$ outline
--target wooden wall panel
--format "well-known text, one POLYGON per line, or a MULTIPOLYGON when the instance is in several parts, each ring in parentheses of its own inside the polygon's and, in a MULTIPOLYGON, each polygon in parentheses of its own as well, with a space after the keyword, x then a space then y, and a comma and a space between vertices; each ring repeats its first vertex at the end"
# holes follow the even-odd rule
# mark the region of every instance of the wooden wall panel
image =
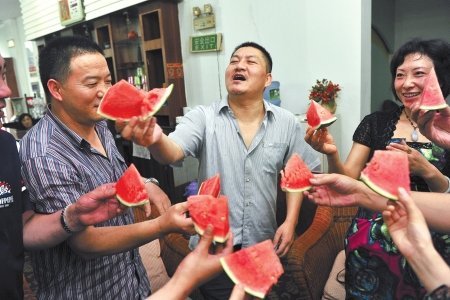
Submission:
MULTIPOLYGON (((34 40, 41 37, 61 30, 72 26, 73 25, 63 26, 60 23, 58 7, 58 2, 53 0, 20 0, 20 4, 22 13, 22 17, 26 40, 34 40)), ((84 0, 85 14, 85 22, 102 16, 107 15, 115 11, 141 3, 147 0, 84 0)))

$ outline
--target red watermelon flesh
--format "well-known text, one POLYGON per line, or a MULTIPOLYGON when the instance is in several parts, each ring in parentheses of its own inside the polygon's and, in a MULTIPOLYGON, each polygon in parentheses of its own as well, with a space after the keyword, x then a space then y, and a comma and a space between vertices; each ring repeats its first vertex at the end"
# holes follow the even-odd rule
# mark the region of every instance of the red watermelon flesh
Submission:
POLYGON ((274 246, 271 240, 266 240, 247 248, 245 248, 220 258, 221 263, 226 273, 234 283, 242 285, 247 293, 260 298, 264 298, 273 285, 277 283, 280 276, 282 275, 284 271, 279 258, 275 253, 274 246))
POLYGON ((131 207, 145 204, 149 202, 148 195, 143 180, 136 167, 132 163, 119 179, 116 184, 116 197, 123 205, 131 207))
POLYGON ((194 195, 187 198, 189 215, 192 219, 196 230, 198 234, 202 235, 209 223, 214 227, 213 232, 213 238, 215 242, 224 243, 228 238, 230 230, 229 221, 228 198, 222 195, 216 198, 210 195, 194 195))
POLYGON ((285 167, 281 172, 281 181, 280 185, 282 190, 286 192, 302 192, 311 189, 311 184, 309 180, 313 175, 308 167, 297 153, 294 153, 289 159, 285 167))
POLYGON ((220 193, 220 187, 221 189, 220 182, 220 176, 221 175, 217 174, 216 175, 202 182, 199 189, 198 194, 201 195, 210 195, 214 197, 218 197, 220 193))
POLYGON ((380 150, 376 150, 372 158, 363 170, 361 174, 361 180, 372 189, 376 192, 385 197, 394 200, 398 200, 398 188, 402 186, 405 190, 410 191, 410 175, 408 158, 406 153, 397 151, 380 150))
POLYGON ((441 90, 434 68, 432 68, 430 72, 425 81, 424 88, 422 92, 420 103, 420 109, 427 110, 436 110, 441 109, 447 107, 447 104, 441 90))
POLYGON ((101 101, 97 111, 99 114, 108 119, 115 120, 119 118, 121 119, 128 120, 135 116, 139 117, 148 118, 154 115, 161 107, 165 102, 171 93, 173 88, 173 84, 166 88, 155 88, 148 92, 138 89, 123 79, 108 89, 108 90, 101 101))
POLYGON ((337 117, 335 116, 329 111, 313 100, 312 99, 306 114, 306 118, 309 126, 313 128, 315 130, 320 128, 329 126, 337 120, 337 117))

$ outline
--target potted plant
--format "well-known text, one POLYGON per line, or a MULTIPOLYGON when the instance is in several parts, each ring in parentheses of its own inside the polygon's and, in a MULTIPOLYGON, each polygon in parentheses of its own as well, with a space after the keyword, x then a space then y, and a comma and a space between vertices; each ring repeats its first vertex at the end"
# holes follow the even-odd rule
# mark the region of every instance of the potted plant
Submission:
POLYGON ((339 84, 334 84, 331 80, 324 79, 320 80, 322 81, 316 80, 316 84, 310 89, 309 99, 317 102, 327 109, 332 113, 335 113, 337 106, 336 101, 339 91, 341 91, 339 84))

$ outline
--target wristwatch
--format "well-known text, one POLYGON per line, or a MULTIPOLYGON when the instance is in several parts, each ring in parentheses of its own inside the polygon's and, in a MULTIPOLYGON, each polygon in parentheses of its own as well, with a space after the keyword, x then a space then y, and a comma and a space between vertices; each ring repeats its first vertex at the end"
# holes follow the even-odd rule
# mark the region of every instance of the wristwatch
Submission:
POLYGON ((145 178, 144 184, 146 184, 150 182, 158 186, 159 186, 159 181, 155 178, 151 177, 146 179, 145 178))

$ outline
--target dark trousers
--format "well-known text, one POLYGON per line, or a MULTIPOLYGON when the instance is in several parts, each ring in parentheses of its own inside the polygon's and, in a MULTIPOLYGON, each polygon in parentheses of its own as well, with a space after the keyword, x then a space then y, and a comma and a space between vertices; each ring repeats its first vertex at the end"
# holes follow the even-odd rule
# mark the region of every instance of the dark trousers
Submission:
POLYGON ((199 287, 201 293, 206 300, 227 300, 230 298, 232 291, 234 287, 234 282, 230 279, 226 273, 222 271, 221 273, 206 283, 199 287))
MULTIPOLYGON (((203 296, 207 300, 229 300, 230 297, 235 284, 228 276, 223 270, 221 273, 207 282, 201 286, 199 288, 203 296)), ((240 250, 242 246, 240 243, 239 245, 235 245, 233 250, 236 251, 240 250)))

